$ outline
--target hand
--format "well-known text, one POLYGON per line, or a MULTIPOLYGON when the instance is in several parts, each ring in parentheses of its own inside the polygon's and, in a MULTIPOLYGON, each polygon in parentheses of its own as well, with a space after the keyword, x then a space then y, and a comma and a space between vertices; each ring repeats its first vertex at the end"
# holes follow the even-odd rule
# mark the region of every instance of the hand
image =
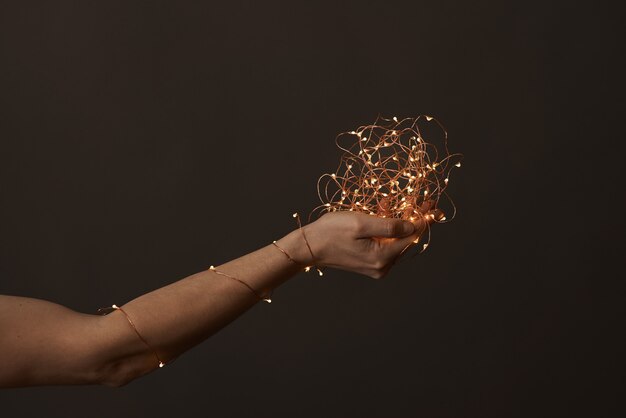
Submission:
POLYGON ((390 218, 383 218, 367 214, 345 211, 329 212, 314 222, 303 227, 303 231, 310 244, 315 260, 313 260, 300 231, 296 230, 281 240, 285 246, 289 245, 295 260, 305 265, 313 265, 329 267, 355 272, 379 279, 385 276, 401 253, 426 231, 428 225, 441 215, 439 211, 428 211, 429 206, 422 208, 427 215, 422 219, 413 222, 390 218))

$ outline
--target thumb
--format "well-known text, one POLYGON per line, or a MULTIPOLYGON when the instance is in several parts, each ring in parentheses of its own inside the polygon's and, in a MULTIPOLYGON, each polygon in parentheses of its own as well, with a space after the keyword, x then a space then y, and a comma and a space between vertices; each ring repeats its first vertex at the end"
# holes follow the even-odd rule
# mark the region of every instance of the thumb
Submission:
POLYGON ((412 222, 399 219, 387 218, 381 218, 373 216, 368 216, 368 218, 364 218, 363 232, 360 237, 400 238, 412 235, 415 231, 415 227, 412 222))

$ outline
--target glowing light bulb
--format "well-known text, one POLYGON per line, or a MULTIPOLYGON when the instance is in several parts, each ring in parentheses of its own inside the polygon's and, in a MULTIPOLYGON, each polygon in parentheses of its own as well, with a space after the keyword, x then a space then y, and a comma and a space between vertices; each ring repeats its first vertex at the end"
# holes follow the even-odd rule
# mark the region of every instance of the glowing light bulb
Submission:
POLYGON ((459 162, 454 165, 457 167, 461 167, 461 162, 459 162))

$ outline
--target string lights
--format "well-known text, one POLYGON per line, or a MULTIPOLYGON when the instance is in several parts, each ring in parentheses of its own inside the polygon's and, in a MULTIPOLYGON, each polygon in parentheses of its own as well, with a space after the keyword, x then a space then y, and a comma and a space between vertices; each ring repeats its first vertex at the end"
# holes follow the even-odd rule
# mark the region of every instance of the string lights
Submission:
POLYGON ((217 269, 212 265, 209 268, 209 270, 219 275, 225 276, 242 284, 248 288, 258 299, 267 303, 272 303, 271 296, 272 292, 270 291, 268 295, 266 296, 260 294, 246 282, 231 275, 225 273, 217 269))
POLYGON ((122 312, 128 322, 135 333, 143 343, 148 349, 150 351, 152 351, 156 359, 159 368, 164 367, 165 363, 161 359, 158 354, 156 350, 151 347, 147 341, 139 332, 137 328, 134 323, 124 309, 114 304, 111 307, 101 308, 97 312, 104 315, 106 315, 116 310, 122 312))
MULTIPOLYGON (((451 154, 448 149, 447 132, 441 123, 432 116, 421 115, 414 118, 388 119, 379 116, 374 124, 361 126, 356 130, 339 134, 336 139, 337 146, 344 151, 336 172, 323 174, 317 182, 318 195, 322 204, 313 210, 310 215, 345 210, 365 213, 386 218, 396 218, 414 221, 430 216, 436 223, 447 223, 456 216, 456 207, 446 191, 451 179, 451 169, 461 167, 462 154, 451 154), (451 207, 450 215, 442 215, 435 220, 435 215, 425 213, 419 209, 425 205, 438 210, 444 198, 451 207), (425 132, 439 137, 440 147, 435 146, 435 139, 426 138, 425 132)), ((430 245, 430 228, 428 228, 427 240, 421 247, 421 253, 430 245)))

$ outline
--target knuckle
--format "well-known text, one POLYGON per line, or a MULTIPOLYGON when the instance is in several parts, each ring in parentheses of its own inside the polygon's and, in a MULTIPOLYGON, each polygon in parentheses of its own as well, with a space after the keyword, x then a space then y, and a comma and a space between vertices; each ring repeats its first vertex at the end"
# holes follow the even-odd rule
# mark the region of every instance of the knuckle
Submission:
POLYGON ((382 278, 383 276, 384 275, 380 272, 378 271, 374 271, 370 273, 367 275, 373 279, 377 280, 382 278))
POLYGON ((380 271, 384 270, 387 265, 386 261, 380 258, 376 258, 378 259, 375 259, 372 266, 376 271, 380 271))
POLYGON ((390 269, 384 268, 380 269, 377 269, 373 271, 369 274, 370 277, 375 279, 378 280, 384 278, 387 274, 389 270, 390 269))
POLYGON ((355 234, 360 235, 364 234, 365 233, 367 229, 366 224, 362 218, 358 217, 354 217, 351 224, 351 227, 355 234))
POLYGON ((396 233, 398 229, 398 224, 391 219, 385 219, 384 229, 386 233, 387 236, 394 236, 396 233))

